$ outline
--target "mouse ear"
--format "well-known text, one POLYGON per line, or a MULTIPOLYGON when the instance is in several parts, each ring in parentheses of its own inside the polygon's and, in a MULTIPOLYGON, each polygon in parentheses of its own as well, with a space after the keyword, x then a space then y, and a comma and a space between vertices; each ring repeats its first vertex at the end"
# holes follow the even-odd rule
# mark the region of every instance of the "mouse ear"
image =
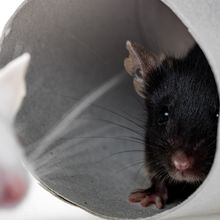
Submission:
POLYGON ((134 42, 128 41, 126 43, 126 47, 129 53, 129 57, 124 60, 124 64, 125 68, 129 75, 133 77, 134 86, 136 91, 141 97, 145 98, 145 86, 148 75, 152 72, 158 67, 160 66, 165 59, 165 55, 163 54, 158 55, 145 51, 144 47, 134 42))
POLYGON ((29 63, 30 59, 30 55, 29 54, 25 54, 11 62, 2 69, 0 71, 0 114, 1 118, 2 116, 12 122, 19 108, 26 93, 25 78, 26 73, 29 63))

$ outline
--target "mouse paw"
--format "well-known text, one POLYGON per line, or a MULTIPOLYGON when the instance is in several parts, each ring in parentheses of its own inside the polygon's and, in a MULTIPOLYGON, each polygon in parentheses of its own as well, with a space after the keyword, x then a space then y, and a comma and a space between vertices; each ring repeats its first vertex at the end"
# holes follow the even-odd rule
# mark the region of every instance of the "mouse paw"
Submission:
POLYGON ((144 190, 139 190, 130 194, 129 199, 130 202, 135 203, 140 203, 142 207, 147 207, 152 204, 156 204, 154 205, 159 209, 165 208, 164 207, 168 198, 168 194, 166 189, 165 188, 162 190, 155 190, 155 187, 151 187, 151 188, 144 190))

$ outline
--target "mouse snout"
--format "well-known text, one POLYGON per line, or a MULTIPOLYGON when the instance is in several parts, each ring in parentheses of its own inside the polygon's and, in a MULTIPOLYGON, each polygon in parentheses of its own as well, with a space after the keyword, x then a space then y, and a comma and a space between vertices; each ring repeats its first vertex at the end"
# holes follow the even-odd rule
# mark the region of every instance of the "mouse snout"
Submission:
POLYGON ((5 173, 1 176, 0 185, 0 206, 9 207, 17 205, 24 197, 27 192, 28 186, 28 182, 26 177, 21 174, 17 173, 14 173, 10 171, 10 173, 5 174, 5 173))
POLYGON ((193 159, 189 157, 183 152, 179 152, 181 151, 174 153, 171 158, 172 165, 179 171, 183 171, 187 170, 191 168, 193 164, 193 159))

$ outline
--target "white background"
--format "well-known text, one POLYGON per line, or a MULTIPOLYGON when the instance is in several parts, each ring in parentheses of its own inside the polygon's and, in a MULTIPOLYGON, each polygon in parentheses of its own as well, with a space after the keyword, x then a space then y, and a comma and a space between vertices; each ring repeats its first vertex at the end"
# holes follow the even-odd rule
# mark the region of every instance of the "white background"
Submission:
MULTIPOLYGON (((97 220, 100 218, 97 218, 80 209, 70 205, 58 199, 43 189, 38 185, 37 181, 30 177, 30 187, 29 192, 25 199, 17 208, 4 210, 5 209, 0 209, 0 220, 69 220, 74 219, 72 220, 78 219, 87 220, 97 220)), ((10 17, 16 9, 23 1, 21 0, 8 0, 4 1, 1 1, 0 6, 0 35, 2 32, 5 24, 10 17)))

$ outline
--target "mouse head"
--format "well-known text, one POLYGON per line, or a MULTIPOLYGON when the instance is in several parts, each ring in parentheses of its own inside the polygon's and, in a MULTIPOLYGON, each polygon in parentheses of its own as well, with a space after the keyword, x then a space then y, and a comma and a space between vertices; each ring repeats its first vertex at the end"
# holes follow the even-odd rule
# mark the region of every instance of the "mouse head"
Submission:
POLYGON ((163 178, 168 176, 176 181, 182 181, 191 182, 202 181, 207 175, 213 162, 216 148, 216 140, 218 119, 219 107, 219 99, 216 84, 211 70, 201 50, 196 46, 185 58, 177 60, 177 59, 166 58, 163 54, 159 55, 149 53, 141 46, 135 43, 127 42, 127 48, 129 52, 129 57, 125 59, 125 69, 133 78, 135 89, 139 95, 145 99, 147 113, 145 143, 146 143, 146 163, 149 164, 148 168, 153 175, 157 175, 163 178))

